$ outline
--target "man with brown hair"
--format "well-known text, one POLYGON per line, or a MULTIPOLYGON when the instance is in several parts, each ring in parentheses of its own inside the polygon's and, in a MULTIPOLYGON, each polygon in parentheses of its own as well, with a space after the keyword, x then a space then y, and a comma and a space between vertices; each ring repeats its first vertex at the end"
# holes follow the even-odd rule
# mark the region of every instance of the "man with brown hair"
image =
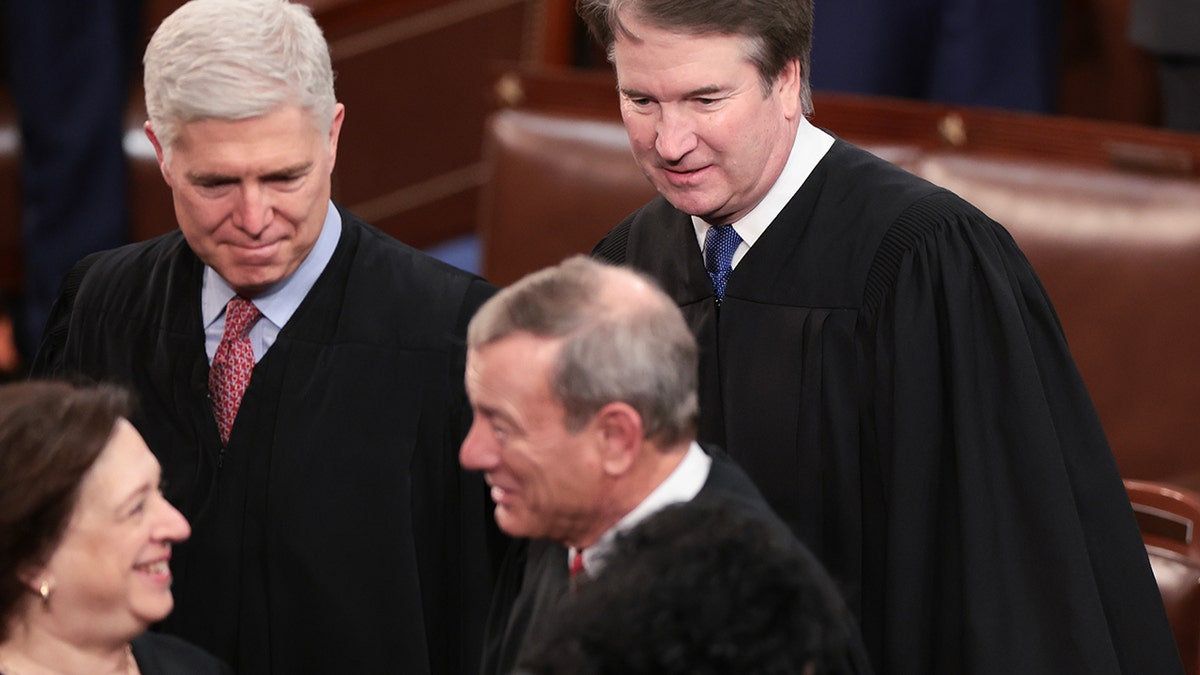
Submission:
POLYGON ((579 0, 578 9, 607 50, 616 72, 621 110, 635 159, 661 195, 621 222, 594 250, 598 258, 639 268, 658 280, 684 313, 701 346, 700 441, 722 445, 758 484, 767 500, 845 590, 877 670, 888 673, 1168 673, 1181 671, 1158 591, 1110 449, 1045 292, 1028 262, 1004 228, 961 199, 809 124, 809 56, 813 25, 812 0, 579 0))

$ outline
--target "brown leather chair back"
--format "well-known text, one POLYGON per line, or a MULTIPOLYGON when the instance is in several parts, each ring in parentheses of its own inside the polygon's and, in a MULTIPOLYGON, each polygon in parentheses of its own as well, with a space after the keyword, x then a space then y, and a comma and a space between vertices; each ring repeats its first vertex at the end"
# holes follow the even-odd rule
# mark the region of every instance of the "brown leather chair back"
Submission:
POLYGON ((1195 529, 1200 521, 1200 496, 1190 491, 1159 483, 1126 479, 1125 485, 1146 544, 1147 553, 1158 584, 1186 671, 1190 675, 1197 673, 1200 666, 1200 540, 1195 529))
MULTIPOLYGON (((817 92, 814 123, 962 196, 1008 228, 1033 264, 1055 306, 1079 368, 1093 398, 1124 477, 1178 484, 1200 492, 1200 458, 1190 447, 1200 432, 1200 350, 1193 348, 1200 325, 1200 137, 1122 124, 817 92)), ((619 119, 611 73, 524 70, 504 71, 497 79, 497 112, 487 121, 484 188, 478 226, 483 242, 482 263, 485 276, 502 285, 574 253, 586 253, 612 227, 655 193, 632 160, 619 119)))
POLYGON ((481 216, 478 229, 482 247, 481 272, 491 282, 505 286, 528 272, 554 264, 572 253, 585 253, 618 221, 657 194, 635 165, 623 127, 617 123, 503 109, 490 118, 486 126, 484 155, 488 178, 481 193, 481 216))

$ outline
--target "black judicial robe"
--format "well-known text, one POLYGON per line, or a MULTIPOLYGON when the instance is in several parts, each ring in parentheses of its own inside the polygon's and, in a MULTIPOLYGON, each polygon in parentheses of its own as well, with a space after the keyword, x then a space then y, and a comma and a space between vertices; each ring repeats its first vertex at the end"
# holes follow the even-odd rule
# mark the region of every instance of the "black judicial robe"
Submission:
POLYGON ((729 277, 725 299, 718 309, 690 219, 659 197, 630 216, 597 245, 594 256, 642 269, 658 279, 683 310, 701 345, 701 441, 721 445, 748 473, 774 508, 844 588, 878 672, 898 674, 1179 673, 1181 668, 1161 601, 1114 459, 1048 297, 1026 259, 1005 229, 956 196, 839 139, 729 277))
MULTIPOLYGON (((547 616, 567 596, 569 585, 567 548, 557 542, 546 540, 525 540, 512 545, 497 578, 496 593, 488 618, 481 675, 509 675, 518 661, 526 638, 542 618, 547 616)), ((769 506, 748 476, 723 452, 715 448, 704 448, 713 459, 708 479, 691 503, 730 503, 747 516, 769 523, 783 541, 790 542, 803 549, 769 506)), ((856 625, 847 608, 845 629, 851 640, 843 662, 835 665, 829 674, 864 675, 872 672, 856 625)), ((832 579, 823 579, 829 584, 831 596, 841 596, 832 579)), ((814 562, 813 569, 821 568, 814 562)))
POLYGON ((161 627, 212 652, 242 673, 366 673, 447 674, 475 670, 490 591, 492 553, 484 548, 490 520, 482 478, 461 471, 456 454, 470 415, 463 388, 465 326, 476 309, 495 289, 486 282, 407 247, 342 210, 343 231, 332 260, 255 369, 226 449, 221 448, 207 392, 208 367, 200 309, 202 266, 179 232, 88 257, 67 277, 33 370, 39 376, 79 373, 131 386, 139 400, 133 421, 162 464, 166 495, 192 523, 192 539, 177 547, 172 562, 176 608, 161 627))
POLYGON ((131 642, 131 649, 141 675, 232 675, 232 670, 225 664, 199 648, 174 636, 150 632, 146 632, 131 642))

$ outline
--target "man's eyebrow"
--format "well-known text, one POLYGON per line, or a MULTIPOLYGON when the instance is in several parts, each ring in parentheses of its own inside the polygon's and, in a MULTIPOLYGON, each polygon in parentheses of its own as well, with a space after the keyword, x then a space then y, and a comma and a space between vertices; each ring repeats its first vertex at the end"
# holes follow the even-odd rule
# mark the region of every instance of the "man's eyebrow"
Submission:
MULTIPOLYGON (((715 85, 708 85, 685 93, 682 97, 684 99, 708 96, 722 92, 722 87, 715 85)), ((619 87, 619 92, 627 98, 657 98, 634 89, 619 87)))
POLYGON ((261 178, 266 179, 288 178, 297 176, 308 172, 314 165, 313 161, 308 161, 273 171, 261 176, 261 178))
POLYGON ((511 416, 501 409, 495 407, 484 405, 478 406, 478 412, 490 423, 497 421, 503 424, 516 428, 518 427, 517 423, 511 416))
POLYGON ((186 175, 189 182, 203 184, 213 184, 233 182, 237 182, 239 179, 231 175, 224 174, 213 172, 189 172, 186 175))
MULTIPOLYGON (((265 180, 289 178, 304 174, 311 170, 314 164, 311 160, 265 173, 257 177, 265 180)), ((237 176, 215 172, 189 172, 187 176, 188 180, 194 183, 201 183, 212 184, 240 182, 241 178, 237 176)))

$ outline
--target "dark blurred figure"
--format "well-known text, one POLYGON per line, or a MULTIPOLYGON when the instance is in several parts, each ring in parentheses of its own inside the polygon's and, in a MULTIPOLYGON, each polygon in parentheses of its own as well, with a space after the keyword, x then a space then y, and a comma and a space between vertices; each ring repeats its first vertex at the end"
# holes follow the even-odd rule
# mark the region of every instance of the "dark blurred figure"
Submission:
POLYGON ((619 535, 603 575, 583 585, 530 638, 518 672, 533 675, 687 675, 731 673, 742 675, 820 675, 844 652, 849 639, 837 614, 841 604, 812 558, 769 529, 764 521, 753 519, 724 503, 691 502, 667 507, 624 535, 619 535))
POLYGON ((1156 57, 1162 112, 1161 125, 1167 128, 1183 131, 1200 131, 1200 4, 1194 0, 1131 0, 1130 36, 1133 43, 1151 53, 1156 57))
POLYGON ((816 3, 812 61, 812 85, 814 89, 909 98, 1039 112, 1054 112, 1057 108, 1062 3, 1042 0, 841 0, 816 3))
POLYGON ((34 353, 62 278, 74 263, 91 252, 115 247, 129 240, 127 167, 123 150, 123 121, 130 81, 140 49, 142 0, 91 0, 82 3, 63 0, 12 0, 3 3, 3 35, 8 81, 17 112, 21 135, 22 233, 26 264, 22 298, 13 311, 18 349, 27 357, 34 353))

